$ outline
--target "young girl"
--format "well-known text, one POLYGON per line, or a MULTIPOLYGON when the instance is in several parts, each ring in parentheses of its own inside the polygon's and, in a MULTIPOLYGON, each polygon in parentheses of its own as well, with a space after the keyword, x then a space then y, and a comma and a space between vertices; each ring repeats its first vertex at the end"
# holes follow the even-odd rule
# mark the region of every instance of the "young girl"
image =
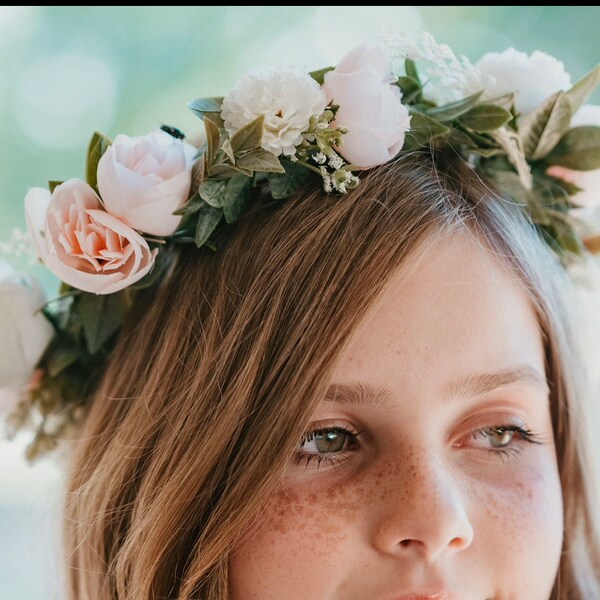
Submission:
MULTIPOLYGON (((600 598, 600 549, 586 413, 589 403, 567 309, 568 277, 544 237, 514 198, 497 194, 486 174, 499 184, 490 161, 487 171, 473 169, 452 145, 435 144, 431 138, 413 148, 393 149, 394 140, 383 140, 388 156, 360 172, 360 181, 348 178, 346 193, 333 194, 339 165, 323 172, 318 154, 309 155, 326 183, 308 179, 282 203, 274 179, 255 177, 252 206, 229 228, 213 229, 210 246, 178 245, 159 282, 136 292, 89 401, 70 459, 65 518, 65 545, 70 599, 215 599, 556 600, 600 598)), ((209 138, 203 186, 220 172, 209 160, 234 153, 220 164, 241 168, 236 136, 218 155, 210 139, 213 120, 205 119, 209 138)), ((355 166, 377 126, 370 124, 351 161, 355 166)), ((70 216, 46 229, 46 241, 75 214, 61 207, 70 216)), ((289 184, 295 163, 311 164, 305 155, 285 166, 289 184)), ((417 138, 420 107, 415 104, 410 126, 417 138)), ((98 181, 105 211, 118 216, 98 181)), ((228 127, 226 98, 220 135, 228 127)), ((66 202, 65 187, 56 201, 66 202)))

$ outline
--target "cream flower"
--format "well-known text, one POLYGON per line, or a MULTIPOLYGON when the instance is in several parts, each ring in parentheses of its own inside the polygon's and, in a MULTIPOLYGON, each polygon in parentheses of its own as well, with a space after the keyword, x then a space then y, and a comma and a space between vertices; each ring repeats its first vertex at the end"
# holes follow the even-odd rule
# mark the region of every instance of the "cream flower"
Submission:
POLYGON ((401 102, 401 92, 393 83, 396 79, 391 74, 391 66, 382 49, 376 46, 371 47, 363 43, 345 55, 335 69, 325 75, 323 88, 329 98, 339 106, 333 125, 347 129, 343 144, 337 151, 348 161, 358 168, 367 168, 388 162, 400 151, 404 143, 406 133, 410 126, 410 118, 408 110, 401 102))
POLYGON ((302 142, 302 134, 308 127, 310 118, 314 115, 318 116, 325 110, 327 100, 319 85, 308 74, 292 68, 276 68, 272 69, 256 69, 242 77, 237 86, 224 98, 221 115, 224 120, 226 130, 231 135, 261 115, 265 115, 265 127, 261 147, 277 156, 282 155, 293 156, 297 145, 302 142))
POLYGON ((172 213, 183 206, 188 197, 191 183, 191 171, 196 148, 190 144, 174 138, 163 130, 157 130, 146 135, 134 137, 119 134, 99 161, 97 175, 99 191, 107 211, 135 230, 158 236, 168 236, 175 232, 182 218, 172 213))
POLYGON ((566 72, 563 62, 550 55, 540 51, 534 51, 530 56, 511 47, 500 53, 493 52, 485 54, 474 66, 484 75, 492 76, 495 81, 488 83, 483 99, 490 99, 516 92, 516 108, 523 115, 532 112, 535 108, 555 92, 569 89, 571 85, 570 75, 566 72))
POLYGON ((45 301, 41 286, 30 276, 17 272, 6 262, 0 259, 0 340, 0 389, 16 390, 30 379, 38 361, 54 335, 53 327, 40 310, 45 301))

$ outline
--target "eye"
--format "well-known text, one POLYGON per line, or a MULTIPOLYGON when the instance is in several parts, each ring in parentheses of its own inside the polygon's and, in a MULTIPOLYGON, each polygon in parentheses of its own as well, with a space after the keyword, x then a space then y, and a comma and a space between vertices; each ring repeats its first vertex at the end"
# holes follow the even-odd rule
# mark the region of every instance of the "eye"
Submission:
POLYGON ((350 459, 351 453, 359 447, 358 438, 361 432, 355 432, 341 426, 326 427, 318 428, 308 432, 304 435, 301 441, 295 457, 297 463, 304 462, 306 468, 315 460, 317 468, 323 464, 333 466, 337 466, 350 459))
POLYGON ((486 435, 489 439, 490 445, 494 448, 503 448, 509 445, 512 441, 515 436, 516 432, 514 429, 508 429, 501 427, 495 428, 490 428, 490 432, 486 435))
MULTIPOLYGON (((540 436, 523 426, 512 424, 504 424, 485 427, 475 430, 467 436, 467 440, 483 440, 483 444, 475 444, 473 449, 485 452, 494 457, 498 457, 504 462, 512 460, 518 460, 526 449, 529 444, 544 444, 540 436)), ((456 445, 458 447, 469 446, 469 442, 465 443, 464 439, 456 445)))
POLYGON ((344 450, 351 440, 352 433, 344 428, 338 427, 314 430, 305 435, 301 443, 301 451, 308 453, 317 453, 321 454, 328 453, 336 453, 344 450))

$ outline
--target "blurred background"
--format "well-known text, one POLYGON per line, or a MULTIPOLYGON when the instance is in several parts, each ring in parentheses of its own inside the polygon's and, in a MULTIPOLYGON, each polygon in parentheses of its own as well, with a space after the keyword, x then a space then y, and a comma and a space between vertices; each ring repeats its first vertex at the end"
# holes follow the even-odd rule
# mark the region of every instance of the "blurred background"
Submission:
MULTIPOLYGON (((308 7, 256 7, 0 7, 0 139, 4 140, 0 147, 0 240, 8 240, 14 228, 25 229, 22 202, 28 186, 45 186, 47 181, 83 177, 86 146, 94 129, 113 137, 118 133, 141 135, 166 122, 189 133, 199 122, 186 107, 186 102, 201 96, 224 95, 249 68, 290 63, 311 69, 335 64, 348 49, 366 39, 377 39, 378 24, 416 33, 424 29, 474 62, 486 51, 501 51, 511 46, 529 52, 540 49, 562 59, 574 82, 600 61, 599 7, 308 7)), ((64 475, 59 463, 46 459, 30 468, 22 458, 26 436, 11 443, 0 441, 0 600, 62 600, 62 585, 60 537, 61 498, 64 475)), ((40 277, 49 295, 56 293, 57 283, 45 269, 31 264, 26 257, 14 257, 10 261, 40 277)), ((591 101, 600 103, 598 93, 591 101)))

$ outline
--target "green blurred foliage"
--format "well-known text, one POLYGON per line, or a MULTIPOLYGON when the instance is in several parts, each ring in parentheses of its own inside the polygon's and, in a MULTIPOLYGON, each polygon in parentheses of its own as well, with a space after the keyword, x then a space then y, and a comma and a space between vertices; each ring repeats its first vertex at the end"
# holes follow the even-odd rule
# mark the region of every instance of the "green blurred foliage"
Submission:
MULTIPOLYGON (((335 63, 351 46, 376 36, 377 24, 417 32, 423 28, 475 62, 486 51, 500 51, 511 46, 524 51, 543 50, 563 60, 574 81, 600 61, 600 38, 596 33, 600 7, 475 6, 437 7, 101 7, 0 7, 0 239, 8 239, 14 227, 24 228, 22 202, 28 186, 45 186, 47 181, 83 177, 86 144, 93 130, 101 129, 112 138, 119 133, 141 135, 165 122, 191 133, 198 123, 185 104, 198 96, 224 95, 250 67, 294 63, 312 69, 335 63)), ((41 277, 49 290, 54 291, 57 283, 48 272, 22 258, 12 261, 41 277)))

